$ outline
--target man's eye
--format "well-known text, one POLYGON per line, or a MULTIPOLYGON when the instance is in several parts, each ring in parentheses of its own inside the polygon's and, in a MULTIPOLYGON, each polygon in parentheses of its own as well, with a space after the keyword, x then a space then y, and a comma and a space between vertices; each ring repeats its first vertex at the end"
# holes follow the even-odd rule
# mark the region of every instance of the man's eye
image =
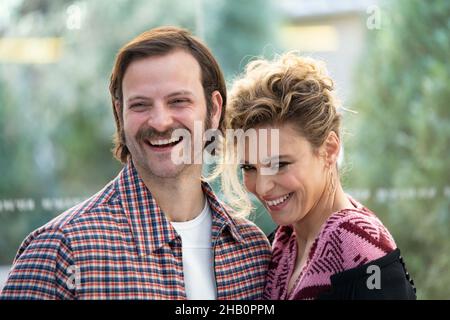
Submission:
POLYGON ((188 99, 174 99, 176 100, 172 100, 171 103, 171 104, 180 105, 186 104, 190 102, 188 99))
POLYGON ((254 169, 254 167, 249 165, 243 164, 244 165, 240 165, 241 170, 245 171, 249 171, 254 169))
POLYGON ((132 109, 141 109, 145 107, 145 104, 141 103, 137 103, 133 104, 129 107, 132 109))

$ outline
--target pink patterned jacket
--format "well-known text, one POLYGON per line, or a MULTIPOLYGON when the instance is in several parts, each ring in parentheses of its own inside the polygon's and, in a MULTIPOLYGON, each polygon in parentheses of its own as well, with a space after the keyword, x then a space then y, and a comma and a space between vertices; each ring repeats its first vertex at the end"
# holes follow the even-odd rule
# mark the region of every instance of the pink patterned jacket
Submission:
POLYGON ((296 236, 291 226, 283 226, 278 229, 274 237, 272 258, 266 280, 264 298, 271 300, 285 300, 316 299, 320 294, 325 293, 331 289, 331 276, 349 269, 355 268, 382 257, 396 249, 396 245, 393 238, 378 218, 369 210, 353 199, 348 197, 356 209, 346 209, 333 213, 324 224, 309 253, 307 261, 292 291, 288 293, 288 282, 294 269, 297 253, 296 236))

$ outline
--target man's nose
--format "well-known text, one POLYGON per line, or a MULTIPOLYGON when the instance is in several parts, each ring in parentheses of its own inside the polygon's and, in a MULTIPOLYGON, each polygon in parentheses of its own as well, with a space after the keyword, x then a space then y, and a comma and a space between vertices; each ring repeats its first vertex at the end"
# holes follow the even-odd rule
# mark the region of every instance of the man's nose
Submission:
POLYGON ((256 191, 258 195, 258 196, 263 197, 270 195, 270 193, 274 187, 274 182, 271 176, 269 175, 264 175, 259 172, 256 179, 256 191))
POLYGON ((164 104, 165 103, 155 103, 150 113, 150 115, 148 119, 148 125, 155 130, 159 132, 164 132, 172 128, 173 122, 173 120, 172 116, 170 112, 164 104))

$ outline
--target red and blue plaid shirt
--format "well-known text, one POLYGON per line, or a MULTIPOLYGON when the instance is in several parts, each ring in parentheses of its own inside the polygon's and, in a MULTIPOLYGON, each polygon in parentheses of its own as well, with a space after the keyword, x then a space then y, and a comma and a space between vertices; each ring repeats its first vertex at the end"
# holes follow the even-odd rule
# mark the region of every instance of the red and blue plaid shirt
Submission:
MULTIPOLYGON (((0 295, 0 299, 186 299, 183 273, 181 240, 138 175, 130 161, 115 179, 94 196, 64 213, 30 234, 24 241, 19 249, 5 286, 0 295)), ((271 253, 269 242, 260 229, 246 219, 231 217, 224 206, 216 197, 207 183, 201 183, 212 210, 212 243, 217 294, 217 299, 261 299, 271 253)))

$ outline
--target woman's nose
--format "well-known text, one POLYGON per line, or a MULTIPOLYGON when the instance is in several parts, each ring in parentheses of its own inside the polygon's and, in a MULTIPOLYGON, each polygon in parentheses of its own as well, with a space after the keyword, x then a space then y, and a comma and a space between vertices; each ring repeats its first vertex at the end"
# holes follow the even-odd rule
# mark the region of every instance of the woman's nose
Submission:
POLYGON ((270 195, 270 193, 274 187, 274 183, 272 177, 268 175, 263 175, 259 173, 256 180, 256 184, 255 188, 258 195, 258 196, 263 197, 270 195))

